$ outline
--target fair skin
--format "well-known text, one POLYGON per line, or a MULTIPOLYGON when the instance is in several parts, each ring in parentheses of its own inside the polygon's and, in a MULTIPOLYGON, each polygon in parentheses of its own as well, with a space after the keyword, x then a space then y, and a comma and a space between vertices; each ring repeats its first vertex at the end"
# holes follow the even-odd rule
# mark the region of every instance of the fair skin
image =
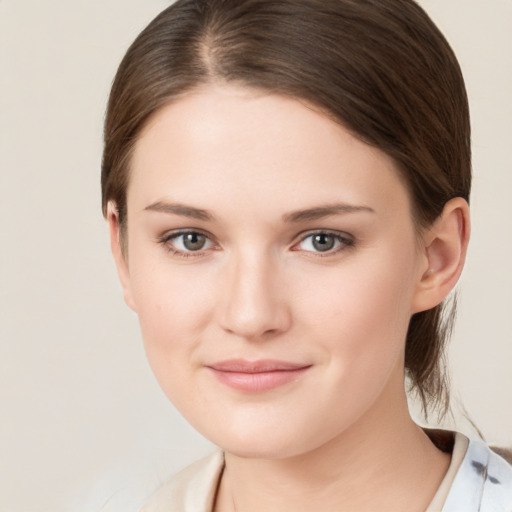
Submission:
POLYGON ((123 251, 115 205, 108 206, 113 251, 127 304, 138 313, 148 358, 162 389, 185 417, 196 429, 226 451, 226 466, 214 509, 221 512, 319 511, 338 510, 412 512, 425 510, 447 469, 450 458, 438 450, 409 416, 404 388, 404 345, 410 315, 437 305, 455 285, 463 265, 469 231, 467 203, 458 197, 450 201, 439 219, 419 236, 413 221, 409 195, 390 158, 352 136, 346 129, 299 101, 233 86, 217 85, 195 90, 157 112, 143 131, 135 147, 128 190, 128 226, 126 247, 123 251), (263 368, 270 360, 277 369, 263 368))

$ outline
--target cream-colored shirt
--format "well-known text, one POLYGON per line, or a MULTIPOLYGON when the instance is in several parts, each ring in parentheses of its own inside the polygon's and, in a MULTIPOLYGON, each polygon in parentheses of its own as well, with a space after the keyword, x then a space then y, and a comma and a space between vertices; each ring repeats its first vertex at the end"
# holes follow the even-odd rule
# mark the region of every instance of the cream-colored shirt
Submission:
POLYGON ((434 497, 425 512, 437 512, 442 511, 444 504, 449 493, 456 475, 461 465, 468 448, 469 441, 467 437, 459 433, 456 433, 452 453, 450 465, 434 497))

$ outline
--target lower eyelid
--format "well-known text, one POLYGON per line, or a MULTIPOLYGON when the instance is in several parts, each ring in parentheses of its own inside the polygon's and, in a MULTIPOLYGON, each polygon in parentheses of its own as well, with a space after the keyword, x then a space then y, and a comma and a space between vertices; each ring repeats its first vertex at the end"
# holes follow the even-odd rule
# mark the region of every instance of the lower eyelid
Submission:
POLYGON ((205 256, 209 253, 211 248, 207 248, 206 250, 192 251, 185 251, 178 249, 167 242, 161 242, 167 252, 175 256, 186 259, 191 258, 205 256))

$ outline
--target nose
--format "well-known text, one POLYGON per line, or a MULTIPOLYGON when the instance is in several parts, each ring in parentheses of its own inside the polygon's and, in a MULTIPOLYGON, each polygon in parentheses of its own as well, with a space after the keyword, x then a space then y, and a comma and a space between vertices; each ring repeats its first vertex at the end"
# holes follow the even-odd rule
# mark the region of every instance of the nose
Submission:
POLYGON ((291 315, 279 263, 274 261, 268 255, 240 255, 230 262, 227 279, 227 286, 222 290, 223 297, 220 318, 221 327, 227 332, 248 340, 260 340, 272 338, 288 330, 291 324, 291 315))

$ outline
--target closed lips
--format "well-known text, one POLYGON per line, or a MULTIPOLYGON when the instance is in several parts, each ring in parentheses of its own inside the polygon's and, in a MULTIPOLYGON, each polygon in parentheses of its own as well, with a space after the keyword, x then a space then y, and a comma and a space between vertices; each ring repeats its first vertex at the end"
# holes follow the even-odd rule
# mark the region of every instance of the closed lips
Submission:
POLYGON ((268 391, 298 380, 311 366, 307 364, 286 362, 273 360, 262 360, 251 362, 243 360, 230 360, 220 362, 207 366, 221 383, 237 391, 249 393, 258 393, 268 391))

